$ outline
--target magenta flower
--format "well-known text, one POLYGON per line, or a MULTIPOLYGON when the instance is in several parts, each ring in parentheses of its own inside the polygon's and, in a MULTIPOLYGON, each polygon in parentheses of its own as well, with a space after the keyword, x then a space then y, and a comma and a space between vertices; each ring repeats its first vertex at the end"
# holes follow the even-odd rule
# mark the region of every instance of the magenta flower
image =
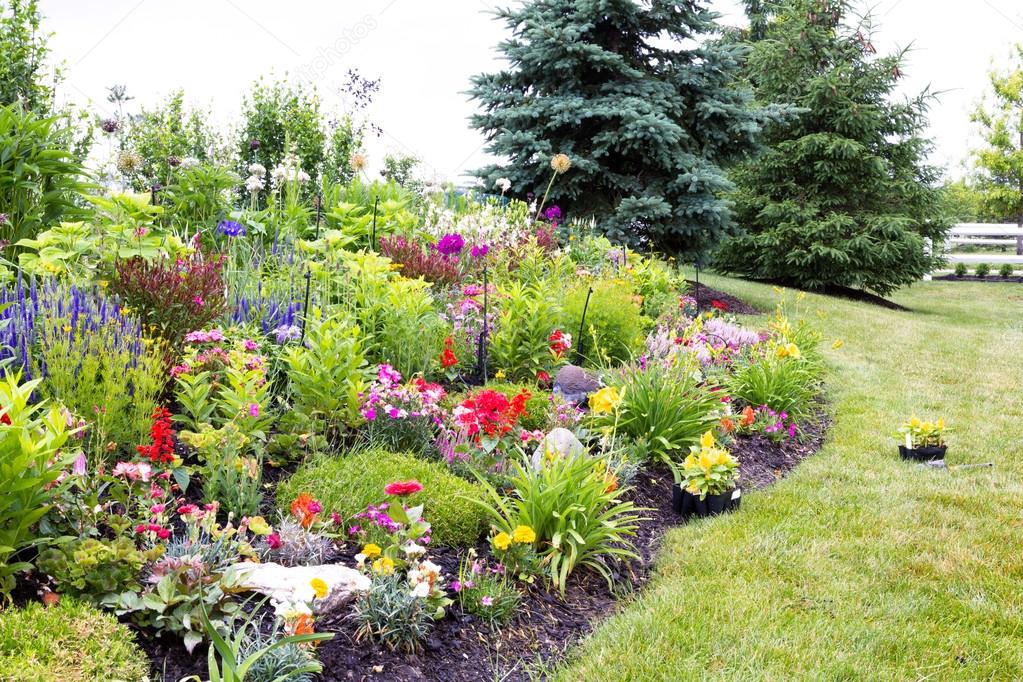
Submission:
POLYGON ((250 403, 248 409, 250 416, 254 418, 259 416, 260 412, 260 406, 256 403, 250 403))
POLYGON ((493 598, 488 595, 481 598, 481 604, 484 606, 488 607, 492 606, 493 602, 493 598))

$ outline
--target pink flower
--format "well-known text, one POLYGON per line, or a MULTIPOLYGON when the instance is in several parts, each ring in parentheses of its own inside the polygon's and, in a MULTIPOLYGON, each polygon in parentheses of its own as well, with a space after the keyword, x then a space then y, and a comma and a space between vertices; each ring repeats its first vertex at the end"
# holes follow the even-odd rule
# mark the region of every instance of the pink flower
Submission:
POLYGON ((137 480, 139 474, 138 473, 137 464, 126 462, 118 462, 112 471, 112 476, 122 476, 132 480, 137 480))
POLYGON ((248 409, 250 416, 254 417, 258 417, 260 413, 260 406, 256 403, 250 403, 248 409))
POLYGON ((84 451, 79 453, 74 462, 72 468, 72 473, 75 475, 86 475, 87 465, 86 456, 84 451))
POLYGON ((272 533, 267 536, 267 542, 268 546, 272 549, 277 549, 281 547, 282 543, 279 535, 275 533, 272 533))
POLYGON ((146 525, 144 524, 139 524, 135 527, 135 531, 137 534, 141 534, 145 532, 146 532, 146 525))
POLYGON ((186 364, 173 366, 170 372, 171 377, 176 377, 182 374, 190 373, 191 368, 186 364))
POLYGON ((151 465, 145 462, 140 462, 135 465, 138 476, 143 482, 148 482, 152 476, 153 473, 151 465))
POLYGON ((395 496, 407 496, 421 491, 423 488, 422 484, 416 480, 411 480, 407 481, 399 481, 393 482, 387 485, 384 490, 385 494, 395 496))
POLYGON ((245 339, 243 342, 243 346, 246 351, 252 352, 258 350, 258 344, 250 339, 245 339))
POLYGON ((462 587, 461 583, 456 580, 451 582, 450 587, 453 592, 457 593, 461 591, 462 587))
POLYGON ((493 602, 493 598, 489 596, 485 596, 481 598, 481 604, 484 606, 488 606, 486 607, 492 606, 493 602))
POLYGON ((190 516, 195 514, 200 511, 196 504, 186 504, 180 506, 177 511, 182 516, 190 516))
POLYGON ((157 533, 158 538, 165 540, 169 538, 171 534, 170 530, 165 528, 161 528, 157 533))
POLYGON ((336 512, 331 512, 331 521, 336 525, 340 526, 342 523, 342 518, 340 514, 336 512))
POLYGON ((197 295, 193 298, 193 300, 194 304, 199 307, 201 307, 205 304, 201 296, 197 295))
POLYGON ((160 499, 165 495, 165 491, 159 486, 156 483, 152 483, 150 489, 149 493, 149 497, 153 499, 160 499))
POLYGON ((166 504, 162 503, 158 503, 151 506, 150 511, 152 515, 158 515, 164 512, 166 508, 166 504))

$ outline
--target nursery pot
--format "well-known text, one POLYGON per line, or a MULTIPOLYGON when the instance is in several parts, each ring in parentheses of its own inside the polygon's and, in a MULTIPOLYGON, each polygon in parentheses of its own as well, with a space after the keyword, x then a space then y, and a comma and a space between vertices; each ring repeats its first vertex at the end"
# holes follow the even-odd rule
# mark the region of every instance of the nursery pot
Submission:
POLYGON ((699 495, 695 495, 683 489, 677 483, 673 487, 672 509, 684 517, 692 515, 699 517, 706 517, 737 509, 741 502, 741 489, 737 488, 715 495, 709 495, 701 500, 699 495))
POLYGON ((927 462, 925 461, 944 460, 947 447, 946 445, 915 448, 910 448, 900 445, 899 450, 900 456, 905 460, 927 462))

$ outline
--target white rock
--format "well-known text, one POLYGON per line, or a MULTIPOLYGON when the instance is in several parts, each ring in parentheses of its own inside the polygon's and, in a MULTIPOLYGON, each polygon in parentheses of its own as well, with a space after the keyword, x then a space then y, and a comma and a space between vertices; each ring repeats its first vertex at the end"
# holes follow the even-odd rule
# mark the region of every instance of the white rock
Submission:
POLYGON ((314 613, 331 613, 355 597, 357 593, 368 591, 370 584, 369 577, 354 569, 338 564, 287 567, 276 563, 261 563, 243 562, 232 566, 238 578, 234 591, 254 591, 268 596, 274 601, 288 603, 300 602, 311 603, 314 613), (329 591, 325 598, 316 598, 311 583, 317 577, 327 584, 329 591))
POLYGON ((532 456, 532 465, 534 469, 539 469, 544 456, 549 452, 559 457, 575 457, 586 453, 585 448, 575 435, 568 429, 558 427, 549 432, 537 446, 532 456))

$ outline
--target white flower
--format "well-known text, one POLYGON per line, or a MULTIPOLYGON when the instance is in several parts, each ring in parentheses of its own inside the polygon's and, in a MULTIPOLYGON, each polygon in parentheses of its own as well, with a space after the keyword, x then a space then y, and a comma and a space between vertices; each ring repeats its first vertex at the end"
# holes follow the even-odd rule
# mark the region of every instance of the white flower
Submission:
POLYGON ((421 582, 417 584, 411 591, 412 596, 419 598, 424 599, 428 597, 430 593, 430 586, 428 582, 421 582))
POLYGON ((297 180, 300 184, 304 184, 312 180, 309 174, 302 170, 298 170, 297 176, 297 180))
POLYGON ((246 190, 250 193, 255 193, 261 191, 264 187, 264 183, 261 177, 253 175, 246 180, 245 185, 246 190))
POLYGON ((262 165, 258 163, 252 163, 248 168, 249 175, 261 177, 266 174, 266 168, 262 165))
POLYGON ((403 552, 410 557, 415 557, 423 555, 426 551, 425 548, 413 542, 411 542, 401 548, 403 552))
POLYGON ((364 553, 358 553, 354 557, 358 566, 362 567, 366 561, 367 557, 364 553))
POLYGON ((279 186, 287 180, 289 173, 289 169, 282 165, 277 165, 272 172, 272 180, 274 184, 279 186))
POLYGON ((507 192, 511 188, 511 183, 509 179, 505 177, 501 177, 496 180, 495 186, 499 188, 502 193, 507 192))
POLYGON ((189 169, 197 167, 200 163, 200 161, 194 157, 189 157, 182 158, 180 165, 181 168, 185 169, 189 169))

